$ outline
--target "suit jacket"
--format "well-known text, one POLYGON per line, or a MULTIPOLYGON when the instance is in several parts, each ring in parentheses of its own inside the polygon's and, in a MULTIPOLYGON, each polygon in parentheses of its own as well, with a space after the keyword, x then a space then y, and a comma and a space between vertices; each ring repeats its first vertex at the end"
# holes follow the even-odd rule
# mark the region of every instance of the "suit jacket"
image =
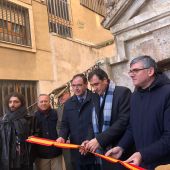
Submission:
MULTIPOLYGON (((99 96, 97 99, 94 95, 93 100, 93 104, 95 105, 95 109, 98 117, 99 122, 99 129, 100 133, 96 136, 96 138, 99 143, 101 147, 105 148, 108 146, 115 146, 118 142, 120 138, 121 138, 127 127, 129 121, 130 105, 130 101, 131 93, 130 89, 127 88, 122 86, 116 86, 114 91, 113 94, 112 108, 111 115, 110 127, 105 131, 103 132, 101 131, 103 124, 103 120, 102 122, 103 116, 103 110, 104 104, 100 108, 100 101, 99 96)), ((92 123, 91 124, 89 127, 88 138, 94 138, 92 123)), ((105 101, 105 97, 107 96, 104 96, 104 99, 103 104, 105 101)))
MULTIPOLYGON (((59 135, 59 136, 64 138, 66 140, 69 136, 70 138, 70 142, 74 144, 80 144, 85 140, 87 139, 88 131, 88 127, 91 120, 92 110, 93 105, 92 102, 92 96, 93 94, 88 89, 86 98, 83 103, 84 104, 80 104, 76 96, 75 95, 68 99, 64 105, 62 122, 61 123, 61 129, 59 135)), ((82 156, 79 152, 78 150, 71 150, 72 157, 72 161, 81 164, 90 164, 94 162, 94 157, 92 156, 86 155, 88 156, 82 156)))

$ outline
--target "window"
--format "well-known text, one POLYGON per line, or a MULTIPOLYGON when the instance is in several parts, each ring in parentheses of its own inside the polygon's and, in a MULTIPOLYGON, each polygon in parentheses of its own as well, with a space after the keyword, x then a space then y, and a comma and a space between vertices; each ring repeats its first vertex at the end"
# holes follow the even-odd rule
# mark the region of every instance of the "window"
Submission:
POLYGON ((3 41, 9 42, 21 45, 30 46, 31 46, 31 40, 30 29, 29 16, 28 9, 16 4, 11 2, 7 0, 0 0, 0 40, 3 41))
POLYGON ((66 37, 72 37, 71 17, 71 13, 70 4, 66 1, 68 0, 47 0, 48 13, 49 19, 49 28, 50 32, 53 32, 58 34, 59 35, 66 37))
POLYGON ((28 106, 30 106, 36 102, 37 98, 37 88, 36 81, 16 81, 4 80, 0 80, 0 102, 1 100, 0 107, 0 116, 2 116, 5 112, 4 103, 5 105, 5 97, 12 92, 18 92, 25 96, 26 104, 26 106, 29 107, 29 110, 32 113, 35 109, 36 105, 34 105, 31 107, 28 106))
POLYGON ((106 8, 104 4, 104 0, 80 0, 80 4, 95 12, 104 17, 106 14, 106 8))

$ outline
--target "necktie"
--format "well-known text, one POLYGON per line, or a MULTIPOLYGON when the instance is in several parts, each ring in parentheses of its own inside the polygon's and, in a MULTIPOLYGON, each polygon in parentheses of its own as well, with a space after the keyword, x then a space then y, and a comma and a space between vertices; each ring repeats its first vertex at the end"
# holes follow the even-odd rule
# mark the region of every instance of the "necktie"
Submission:
POLYGON ((82 104, 84 100, 84 98, 83 97, 79 98, 80 105, 81 104, 82 104))

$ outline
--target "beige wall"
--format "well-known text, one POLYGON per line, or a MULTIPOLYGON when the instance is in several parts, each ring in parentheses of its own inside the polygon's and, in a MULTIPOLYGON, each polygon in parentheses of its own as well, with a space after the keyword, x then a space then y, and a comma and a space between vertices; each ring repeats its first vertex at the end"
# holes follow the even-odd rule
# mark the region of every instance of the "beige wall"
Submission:
POLYGON ((54 78, 53 87, 55 88, 70 80, 74 74, 83 72, 95 64, 97 61, 107 57, 113 57, 115 54, 115 48, 114 44, 98 49, 89 46, 91 45, 95 45, 103 42, 109 40, 113 39, 112 34, 107 30, 103 28, 100 24, 103 18, 99 15, 80 5, 80 1, 74 0, 70 0, 71 9, 73 21, 72 29, 73 29, 73 39, 64 39, 58 36, 51 35, 51 44, 52 54, 53 68, 54 78))
POLYGON ((49 33, 48 26, 48 18, 46 5, 38 0, 10 0, 28 8, 29 8, 31 24, 32 42, 33 46, 30 48, 8 43, 0 42, 0 79, 17 80, 34 80, 38 82, 38 93, 47 93, 51 92, 54 88, 58 87, 71 79, 74 74, 82 72, 86 70, 93 65, 99 60, 106 57, 111 57, 115 55, 114 46, 113 44, 99 49, 96 49, 90 46, 89 42, 92 44, 97 44, 112 38, 112 36, 109 32, 104 30, 100 25, 102 17, 79 5, 79 1, 72 0, 71 2, 73 21, 73 39, 64 39, 58 36, 49 33))
POLYGON ((32 3, 30 6, 29 3, 31 1, 24 1, 28 4, 24 4, 23 2, 16 0, 12 1, 22 5, 23 5, 29 8, 31 18, 30 18, 33 23, 31 26, 33 37, 33 41, 34 46, 30 48, 28 47, 22 47, 18 45, 2 42, 0 42, 0 79, 31 80, 50 80, 50 82, 53 78, 52 66, 51 55, 50 43, 49 38, 48 23, 47 10, 45 5, 40 3, 37 1, 32 1, 32 3))
POLYGON ((53 58, 54 79, 55 80, 54 85, 54 87, 58 87, 64 83, 70 80, 74 74, 80 73, 85 71, 89 68, 93 66, 97 61, 106 57, 110 57, 114 55, 115 51, 114 50, 114 46, 113 44, 108 46, 101 49, 98 49, 92 48, 84 44, 77 43, 77 42, 65 39, 63 39, 57 36, 52 35, 51 38, 51 43, 53 58))
POLYGON ((73 39, 81 40, 81 41, 90 43, 95 44, 111 39, 113 39, 113 37, 110 32, 102 27, 101 24, 100 24, 103 18, 99 15, 86 8, 81 5, 79 0, 70 0, 71 2, 72 13, 73 19, 73 39))

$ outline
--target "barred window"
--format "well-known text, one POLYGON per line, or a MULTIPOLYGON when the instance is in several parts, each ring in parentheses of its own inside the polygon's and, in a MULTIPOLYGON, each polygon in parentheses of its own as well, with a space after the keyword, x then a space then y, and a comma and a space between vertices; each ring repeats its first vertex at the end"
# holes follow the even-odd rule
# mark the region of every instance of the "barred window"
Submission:
POLYGON ((30 23, 29 22, 29 14, 28 9, 16 4, 11 2, 7 0, 0 0, 0 40, 3 41, 9 42, 21 45, 31 46, 30 23))
POLYGON ((72 21, 71 17, 71 13, 70 4, 69 5, 68 0, 47 0, 48 13, 49 19, 49 28, 50 32, 53 32, 58 34, 59 35, 66 37, 72 37, 72 32, 71 21, 72 21))
POLYGON ((36 102, 37 98, 37 85, 36 81, 20 81, 4 80, 0 80, 0 102, 1 100, 0 107, 0 116, 2 116, 5 112, 4 103, 5 105, 5 97, 9 94, 13 92, 18 92, 25 96, 26 104, 26 106, 29 107, 29 111, 30 113, 34 112, 36 105, 34 105, 31 107, 28 106, 30 106, 36 102))
POLYGON ((95 12, 104 17, 106 14, 106 8, 104 4, 104 0, 80 0, 80 4, 95 12))

